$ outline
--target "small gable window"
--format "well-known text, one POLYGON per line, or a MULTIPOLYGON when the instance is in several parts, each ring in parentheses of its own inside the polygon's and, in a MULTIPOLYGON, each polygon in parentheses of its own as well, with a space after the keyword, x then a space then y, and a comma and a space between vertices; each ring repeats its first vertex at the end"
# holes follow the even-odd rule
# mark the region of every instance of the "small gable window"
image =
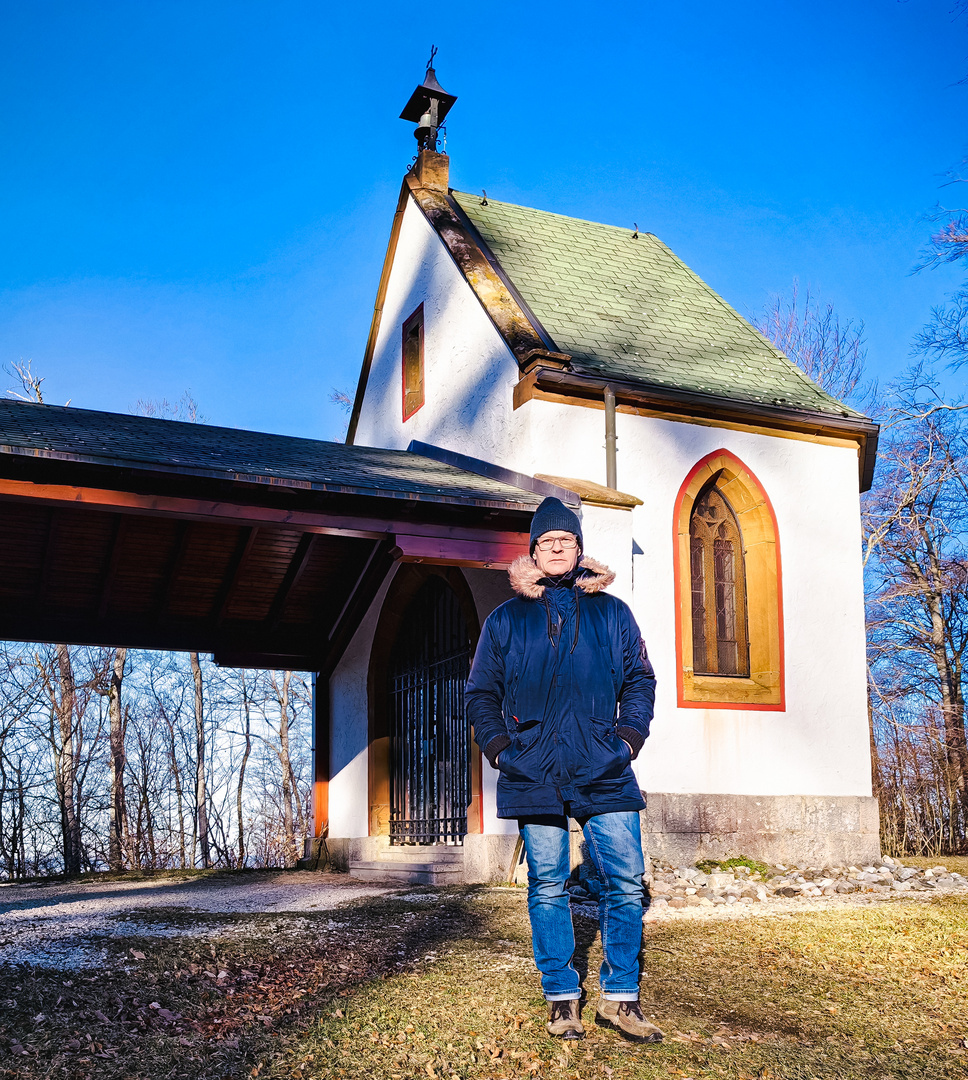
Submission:
POLYGON ((745 677, 749 675, 749 659, 746 604, 746 590, 742 536, 735 514, 722 493, 714 486, 710 486, 695 501, 690 522, 690 556, 692 611, 693 662, 695 673, 745 677))
POLYGON ((403 421, 408 420, 424 403, 424 324, 423 305, 421 304, 407 319, 403 324, 402 343, 403 421))

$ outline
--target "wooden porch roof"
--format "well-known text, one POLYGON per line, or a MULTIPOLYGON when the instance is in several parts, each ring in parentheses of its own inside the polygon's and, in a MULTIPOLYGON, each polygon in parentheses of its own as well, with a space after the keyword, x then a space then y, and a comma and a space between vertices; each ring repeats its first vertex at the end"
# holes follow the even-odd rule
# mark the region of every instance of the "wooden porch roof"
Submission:
POLYGON ((395 560, 498 567, 526 550, 530 515, 551 486, 453 455, 384 450, 232 429, 6 400, 0 402, 0 635, 4 638, 211 652, 223 664, 331 671, 395 560))

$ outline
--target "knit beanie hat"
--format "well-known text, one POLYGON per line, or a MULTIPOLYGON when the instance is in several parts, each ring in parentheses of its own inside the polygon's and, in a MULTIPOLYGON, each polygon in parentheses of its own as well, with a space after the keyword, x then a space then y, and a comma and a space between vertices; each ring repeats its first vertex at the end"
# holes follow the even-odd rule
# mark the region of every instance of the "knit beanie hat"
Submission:
POLYGON ((553 531, 572 532, 577 538, 579 547, 583 547, 581 523, 577 515, 566 507, 560 500, 554 497, 546 497, 539 506, 533 517, 530 534, 530 555, 534 553, 536 542, 543 534, 553 531))

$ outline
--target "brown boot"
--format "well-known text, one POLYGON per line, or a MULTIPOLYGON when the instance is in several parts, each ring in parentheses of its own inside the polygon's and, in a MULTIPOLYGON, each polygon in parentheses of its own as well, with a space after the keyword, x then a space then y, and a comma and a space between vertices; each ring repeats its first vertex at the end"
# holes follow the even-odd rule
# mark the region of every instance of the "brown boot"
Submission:
POLYGON ((554 1037, 569 1040, 583 1039, 585 1034, 580 1018, 579 1000, 575 999, 557 1000, 549 1002, 549 1019, 546 1025, 547 1032, 554 1037))
POLYGON ((660 1042, 663 1038, 663 1032, 643 1016, 638 1000, 623 1000, 619 1001, 600 998, 597 1009, 596 1022, 599 1026, 614 1028, 626 1037, 634 1041, 650 1043, 660 1042))

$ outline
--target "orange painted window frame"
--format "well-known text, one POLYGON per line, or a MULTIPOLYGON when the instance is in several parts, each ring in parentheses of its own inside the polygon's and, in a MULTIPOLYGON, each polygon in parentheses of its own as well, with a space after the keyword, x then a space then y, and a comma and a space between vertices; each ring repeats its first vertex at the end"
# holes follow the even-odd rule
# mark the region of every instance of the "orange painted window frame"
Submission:
POLYGON ((775 512, 763 485, 744 463, 729 451, 721 448, 700 459, 685 478, 676 499, 673 523, 677 700, 679 708, 785 711, 785 672, 782 579, 779 532, 775 512), (693 670, 690 553, 690 518, 697 497, 712 481, 725 496, 735 512, 742 534, 746 576, 750 661, 750 677, 696 675, 693 670))
POLYGON ((404 423, 424 406, 425 399, 424 362, 424 306, 422 302, 404 322, 402 328, 401 375, 402 383, 402 418, 404 423), (417 389, 410 392, 418 399, 408 411, 407 350, 407 342, 414 326, 418 326, 418 334, 417 389))

